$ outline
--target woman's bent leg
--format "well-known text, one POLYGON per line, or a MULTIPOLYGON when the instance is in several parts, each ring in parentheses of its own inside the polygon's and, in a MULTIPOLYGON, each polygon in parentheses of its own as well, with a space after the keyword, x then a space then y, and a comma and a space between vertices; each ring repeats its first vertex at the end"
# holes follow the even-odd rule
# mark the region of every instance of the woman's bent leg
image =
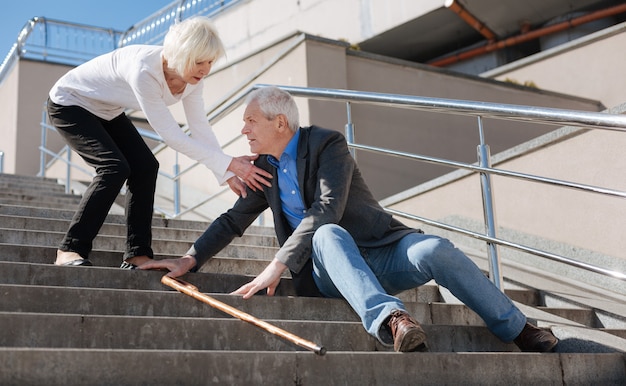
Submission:
POLYGON ((60 106, 48 101, 48 110, 51 121, 61 135, 72 149, 84 159, 87 164, 95 168, 96 174, 83 196, 66 234, 58 250, 75 252, 87 259, 92 248, 92 244, 124 182, 130 173, 128 164, 120 151, 103 126, 104 121, 86 110, 76 106, 60 106))
POLYGON ((127 190, 125 200, 127 231, 127 244, 124 259, 128 259, 138 256, 153 257, 153 251, 151 247, 152 236, 151 229, 154 206, 154 197, 159 164, 152 152, 129 119, 124 115, 120 115, 109 123, 109 133, 119 147, 130 167, 130 173, 127 180, 127 190))

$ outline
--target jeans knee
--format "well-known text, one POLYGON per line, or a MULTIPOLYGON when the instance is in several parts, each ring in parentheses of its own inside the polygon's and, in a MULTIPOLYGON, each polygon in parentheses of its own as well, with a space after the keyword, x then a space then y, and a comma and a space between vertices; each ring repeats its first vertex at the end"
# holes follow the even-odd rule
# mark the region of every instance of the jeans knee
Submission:
POLYGON ((318 261, 325 255, 321 252, 324 248, 336 243, 340 243, 344 238, 350 234, 343 228, 336 224, 324 224, 317 229, 314 234, 312 239, 313 255, 314 260, 318 261))
POLYGON ((343 233, 348 233, 345 229, 340 226, 336 224, 324 224, 318 228, 315 232, 313 236, 313 242, 314 244, 334 238, 343 233))
POLYGON ((454 269, 460 266, 464 266, 467 262, 470 259, 450 241, 444 238, 437 238, 435 245, 433 245, 431 253, 427 255, 429 258, 431 267, 436 266, 446 269, 454 269))

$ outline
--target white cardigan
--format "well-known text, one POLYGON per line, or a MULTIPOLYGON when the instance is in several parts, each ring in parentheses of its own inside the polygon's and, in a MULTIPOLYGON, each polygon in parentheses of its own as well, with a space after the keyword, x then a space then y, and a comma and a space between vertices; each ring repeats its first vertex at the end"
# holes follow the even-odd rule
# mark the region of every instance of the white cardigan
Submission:
POLYGON ((215 175, 221 185, 234 174, 226 170, 233 158, 223 152, 206 116, 202 94, 203 90, 203 81, 195 85, 188 84, 182 94, 172 95, 166 82, 162 65, 162 46, 130 45, 95 58, 71 70, 57 81, 49 93, 50 98, 54 103, 65 106, 79 106, 105 120, 111 120, 130 108, 143 111, 151 126, 171 148, 207 166, 215 175), (166 106, 182 101, 191 136, 185 134, 166 106))

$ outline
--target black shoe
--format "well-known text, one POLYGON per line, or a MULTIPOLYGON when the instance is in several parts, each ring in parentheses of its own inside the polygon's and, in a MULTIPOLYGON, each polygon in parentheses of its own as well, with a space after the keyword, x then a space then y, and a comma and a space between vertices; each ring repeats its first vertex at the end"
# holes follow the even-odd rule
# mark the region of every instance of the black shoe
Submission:
POLYGON ((138 268, 137 267, 135 264, 129 263, 125 261, 124 260, 120 266, 121 269, 133 270, 138 268))
POLYGON ((558 340, 551 332, 543 330, 527 322, 522 331, 514 341, 515 344, 524 352, 551 352, 558 343, 558 340))
POLYGON ((407 313, 403 311, 395 310, 391 315, 388 322, 388 326, 390 327, 394 341, 394 351, 399 352, 426 351, 427 347, 425 343, 426 339, 426 335, 418 322, 407 313))
POLYGON ((76 259, 78 260, 74 260, 61 264, 63 266, 93 266, 93 264, 87 259, 76 259))

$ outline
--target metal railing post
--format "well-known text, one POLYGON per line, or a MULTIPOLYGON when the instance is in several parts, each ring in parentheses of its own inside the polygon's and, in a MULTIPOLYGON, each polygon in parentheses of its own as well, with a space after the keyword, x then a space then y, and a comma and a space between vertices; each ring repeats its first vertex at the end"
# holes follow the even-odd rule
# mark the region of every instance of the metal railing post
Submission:
POLYGON ((4 164, 4 152, 0 151, 0 174, 3 174, 4 164))
POLYGON ((181 213, 180 206, 180 166, 178 161, 178 157, 179 153, 175 152, 174 176, 174 212, 176 217, 181 213))
POLYGON ((351 103, 346 101, 347 117, 347 123, 345 126, 345 134, 346 138, 349 148, 349 150, 353 158, 356 160, 356 150, 349 145, 354 144, 354 124, 352 123, 351 112, 351 103))
MULTIPOLYGON (((495 210, 493 206, 493 194, 490 176, 487 172, 480 172, 480 176, 485 224, 487 236, 492 238, 496 238, 496 227, 495 210)), ((502 276, 500 264, 500 260, 498 254, 498 247, 496 243, 487 242, 487 249, 489 261, 489 276, 491 280, 497 288, 503 291, 502 284, 502 276)), ((484 133, 482 122, 482 117, 478 115, 478 121, 480 144, 477 149, 479 165, 484 168, 489 168, 491 167, 489 146, 485 144, 484 133)))
POLYGON ((46 125, 47 121, 46 108, 44 103, 44 108, 42 112, 41 131, 41 135, 40 158, 40 164, 39 177, 45 177, 46 164, 46 160, 45 151, 47 143, 47 130, 46 125))
POLYGON ((66 152, 66 172, 65 193, 70 195, 71 191, 70 183, 71 179, 71 148, 67 145, 65 146, 66 152))

